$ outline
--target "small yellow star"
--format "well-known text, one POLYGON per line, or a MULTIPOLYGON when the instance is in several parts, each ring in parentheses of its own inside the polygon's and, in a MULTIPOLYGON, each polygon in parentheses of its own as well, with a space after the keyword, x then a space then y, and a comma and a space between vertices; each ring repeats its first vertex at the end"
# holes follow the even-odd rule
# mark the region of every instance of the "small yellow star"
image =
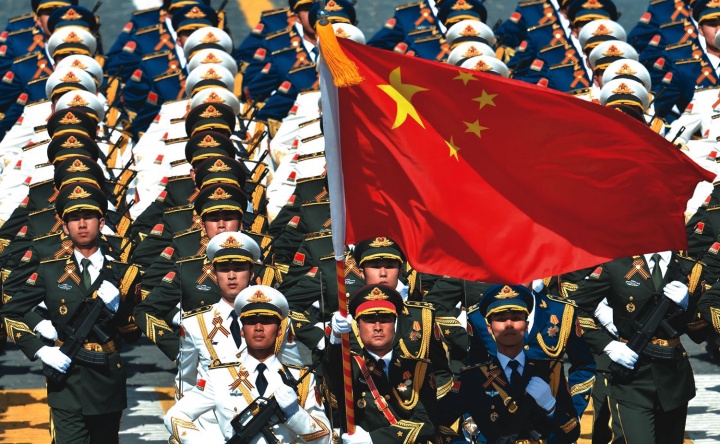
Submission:
POLYGON ((454 144, 454 141, 452 136, 451 135, 450 141, 445 141, 450 150, 450 157, 455 157, 459 162, 458 154, 458 150, 459 152, 460 148, 454 144))
POLYGON ((478 120, 474 121, 476 122, 471 123, 467 122, 463 122, 467 127, 466 133, 472 133, 476 135, 480 138, 481 138, 481 131, 488 129, 488 128, 480 125, 478 120))
POLYGON ((450 334, 450 330, 448 329, 446 329, 445 332, 446 335, 449 335, 450 334))
POLYGON ((465 86, 466 85, 467 85, 469 81, 478 80, 472 73, 461 71, 458 75, 457 77, 453 78, 453 80, 462 80, 465 86))
POLYGON ((392 129, 396 129, 406 121, 408 115, 414 120, 423 128, 425 128, 415 108, 411 102, 414 95, 419 92, 427 91, 427 89, 414 85, 402 83, 400 67, 398 67, 390 73, 389 81, 390 85, 377 85, 380 89, 391 97, 397 103, 397 114, 392 129))
POLYGON ((402 437, 403 436, 403 432, 402 431, 398 431, 397 434, 398 437, 402 437))
POLYGON ((480 109, 482 109, 486 105, 496 106, 494 102, 494 98, 498 95, 496 94, 489 94, 484 90, 483 89, 481 97, 478 97, 471 100, 481 103, 480 104, 480 109))
POLYGON ((163 336, 164 335, 164 331, 162 330, 161 330, 157 333, 159 336, 163 336))

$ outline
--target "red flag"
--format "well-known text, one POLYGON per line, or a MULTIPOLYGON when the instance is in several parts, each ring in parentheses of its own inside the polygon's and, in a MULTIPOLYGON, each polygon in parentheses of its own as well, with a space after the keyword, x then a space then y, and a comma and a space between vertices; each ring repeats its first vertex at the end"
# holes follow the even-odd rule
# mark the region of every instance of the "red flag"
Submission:
POLYGON ((620 112, 542 87, 367 47, 340 38, 340 45, 347 57, 356 64, 363 81, 355 86, 334 88, 327 66, 323 67, 323 103, 329 170, 335 208, 345 202, 345 214, 333 212, 333 231, 341 236, 344 215, 347 232, 343 242, 352 243, 374 236, 390 236, 401 244, 411 264, 420 271, 474 280, 517 283, 591 266, 619 257, 687 247, 683 213, 697 183, 715 176, 693 163, 665 139, 620 112), (341 162, 343 169, 333 168, 334 162, 341 162))

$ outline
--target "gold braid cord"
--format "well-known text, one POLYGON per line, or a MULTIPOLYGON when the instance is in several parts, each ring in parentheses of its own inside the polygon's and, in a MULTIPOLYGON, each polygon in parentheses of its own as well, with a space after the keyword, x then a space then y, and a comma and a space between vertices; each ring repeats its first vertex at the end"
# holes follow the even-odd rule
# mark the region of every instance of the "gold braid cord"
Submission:
MULTIPOLYGON (((298 401, 300 406, 304 406, 310 391, 310 378, 305 377, 297 388, 298 397, 298 401)), ((300 372, 300 379, 306 374, 308 369, 303 368, 300 372)))
POLYGON ((574 324, 572 320, 574 313, 574 308, 570 305, 565 305, 562 318, 560 331, 558 337, 558 341, 555 347, 549 347, 545 342, 541 333, 538 333, 536 337, 541 348, 550 358, 557 358, 564 353, 566 344, 574 324))
POLYGON ((573 430, 574 428, 578 426, 578 422, 577 418, 573 418, 565 424, 561 426, 561 428, 566 434, 573 430))
POLYGON ((287 327, 289 318, 284 318, 279 327, 280 331, 284 333, 282 335, 278 335, 275 341, 274 349, 274 353, 277 357, 280 353, 281 348, 285 340, 287 333, 287 327))
POLYGON ((313 428, 316 426, 320 426, 320 430, 309 434, 299 434, 298 436, 302 439, 307 442, 313 441, 328 435, 330 434, 330 429, 325 425, 323 421, 320 421, 316 418, 310 415, 314 420, 313 424, 313 428))
POLYGON ((595 381, 595 375, 588 380, 584 382, 577 384, 573 385, 570 392, 571 396, 574 396, 585 392, 592 389, 595 381))
POLYGON ((180 429, 181 428, 198 431, 198 429, 193 422, 184 420, 182 419, 173 417, 171 419, 172 437, 178 441, 176 442, 183 442, 181 437, 185 432, 181 432, 180 429))
POLYGON ((716 332, 720 333, 720 309, 715 308, 711 306, 710 311, 712 319, 713 328, 714 328, 716 332))
POLYGON ((24 332, 34 336, 34 334, 24 322, 15 321, 5 318, 5 328, 8 334, 12 338, 13 342, 17 344, 16 339, 21 339, 23 331, 24 332))
POLYGON ((157 336, 163 336, 167 332, 171 334, 172 330, 163 319, 156 318, 149 314, 146 314, 146 320, 147 324, 146 331, 146 336, 155 344, 157 340, 157 336))
POLYGON ((421 344, 417 354, 415 355, 409 352, 405 344, 404 339, 400 339, 399 343, 404 356, 419 359, 426 359, 428 354, 430 338, 432 334, 432 311, 426 308, 422 308, 422 328, 423 336, 421 339, 421 344))
MULTIPOLYGON (((406 430, 405 437, 403 443, 415 443, 421 429, 424 424, 423 423, 413 422, 405 420, 402 420, 392 427, 397 427, 406 430)), ((398 430, 398 435, 400 438, 402 432, 398 430)))
POLYGON ((399 396, 396 388, 394 386, 392 389, 393 394, 400 406, 409 411, 411 411, 417 404, 419 400, 419 395, 421 387, 424 381, 425 374, 427 369, 427 363, 423 362, 418 362, 415 368, 414 374, 412 391, 410 399, 406 401, 399 396))
POLYGON ((202 334, 203 340, 210 355, 212 362, 219 361, 218 356, 212 344, 211 337, 210 339, 204 316, 201 314, 195 317, 202 334))

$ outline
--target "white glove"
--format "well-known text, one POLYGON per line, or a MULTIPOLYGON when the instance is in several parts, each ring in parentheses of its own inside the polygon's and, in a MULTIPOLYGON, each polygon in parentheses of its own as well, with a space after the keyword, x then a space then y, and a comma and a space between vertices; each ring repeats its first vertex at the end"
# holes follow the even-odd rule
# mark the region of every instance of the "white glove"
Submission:
POLYGON ((57 347, 44 346, 36 352, 36 357, 40 359, 45 364, 65 374, 71 363, 71 359, 66 355, 57 347))
POLYGON ((526 392, 531 396, 532 396, 538 405, 547 412, 551 412, 555 408, 556 401, 552 394, 551 389, 548 383, 538 377, 532 377, 526 387, 526 392))
POLYGON ((275 399, 277 400, 278 404, 288 419, 295 413, 298 411, 299 407, 297 394, 293 389, 284 383, 280 383, 277 387, 274 392, 275 399))
POLYGON ((174 327, 179 327, 181 322, 182 312, 182 310, 178 310, 174 315, 171 321, 171 322, 174 327))
POLYGON ((103 281, 97 292, 98 295, 103 301, 109 310, 114 313, 116 312, 119 306, 120 302, 120 292, 113 284, 108 281, 103 281))
POLYGON ((595 310, 594 315, 598 320, 613 337, 618 338, 618 332, 616 327, 613 321, 613 309, 608 305, 607 297, 600 302, 595 310))
POLYGON ((343 444, 372 444, 372 440, 369 433, 359 426, 355 426, 355 433, 351 435, 347 433, 343 433, 342 436, 343 444))
POLYGON ((350 333, 351 329, 352 316, 348 314, 348 317, 343 317, 339 311, 334 313, 331 322, 332 332, 336 335, 340 335, 346 333, 350 333))
POLYGON ((688 287, 684 284, 678 281, 672 281, 664 287, 663 291, 665 296, 681 307, 683 310, 687 309, 689 301, 689 294, 688 287))
POLYGON ((58 336, 57 331, 50 320, 43 320, 38 323, 34 329, 34 331, 44 338, 52 341, 56 340, 58 336))
POLYGON ((611 360, 632 370, 638 358, 638 355, 624 343, 617 341, 612 341, 605 347, 604 351, 611 360))

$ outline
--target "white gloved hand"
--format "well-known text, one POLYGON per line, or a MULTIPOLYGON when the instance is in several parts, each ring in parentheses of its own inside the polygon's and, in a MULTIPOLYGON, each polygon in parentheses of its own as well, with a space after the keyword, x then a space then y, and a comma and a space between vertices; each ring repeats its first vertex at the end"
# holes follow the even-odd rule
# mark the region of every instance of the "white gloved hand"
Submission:
POLYGON ((359 426, 355 426, 355 433, 351 435, 347 433, 343 433, 342 436, 343 444, 372 444, 372 440, 369 433, 359 426))
POLYGON ((604 349, 605 352, 611 360, 630 369, 633 369, 634 365, 637 361, 638 355, 624 343, 617 341, 611 341, 604 349))
POLYGON ((58 336, 57 331, 50 320, 43 320, 38 323, 34 329, 34 331, 44 338, 52 341, 56 340, 58 336))
POLYGON ((120 301, 120 292, 113 284, 108 281, 103 281, 97 292, 98 297, 100 297, 111 312, 115 313, 119 307, 120 301))
POLYGON ((44 346, 36 352, 36 357, 40 359, 45 364, 63 373, 67 371, 71 363, 71 359, 66 355, 57 347, 44 346))
POLYGON ((540 378, 535 376, 531 378, 526 387, 526 392, 533 397, 537 404, 548 413, 552 412, 555 406, 556 401, 552 394, 551 389, 548 383, 540 378))
POLYGON ((689 294, 688 287, 680 281, 672 281, 664 287, 663 291, 665 296, 681 307, 683 310, 687 309, 689 301, 689 294))
POLYGON ((181 310, 178 310, 174 315, 171 321, 172 325, 175 327, 179 327, 181 322, 182 312, 181 310))
POLYGON ((618 338, 618 332, 616 327, 613 321, 613 309, 608 305, 607 297, 600 302, 595 310, 594 315, 596 318, 613 337, 618 338))
POLYGON ((280 382, 274 392, 275 399, 277 400, 278 404, 288 419, 299 410, 298 398, 296 393, 290 386, 280 382))
POLYGON ((334 335, 340 335, 346 333, 350 333, 351 329, 352 316, 348 314, 348 317, 343 317, 339 311, 334 313, 331 322, 332 331, 334 335))

